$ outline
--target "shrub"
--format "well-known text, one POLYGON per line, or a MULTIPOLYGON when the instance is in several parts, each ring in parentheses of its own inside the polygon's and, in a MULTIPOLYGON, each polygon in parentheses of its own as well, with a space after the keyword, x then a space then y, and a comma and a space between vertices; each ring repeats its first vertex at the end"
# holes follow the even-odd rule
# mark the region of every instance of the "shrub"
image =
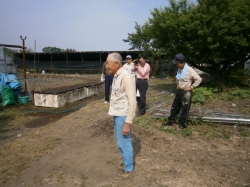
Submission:
POLYGON ((231 100, 235 98, 237 96, 242 98, 245 99, 250 97, 250 90, 245 89, 241 89, 236 87, 234 90, 231 90, 227 92, 223 92, 219 95, 223 98, 221 99, 230 100, 231 100))
POLYGON ((212 88, 204 87, 198 87, 200 88, 196 88, 193 92, 193 101, 194 105, 200 105, 204 103, 207 99, 215 99, 215 94, 214 96, 213 90, 212 88))

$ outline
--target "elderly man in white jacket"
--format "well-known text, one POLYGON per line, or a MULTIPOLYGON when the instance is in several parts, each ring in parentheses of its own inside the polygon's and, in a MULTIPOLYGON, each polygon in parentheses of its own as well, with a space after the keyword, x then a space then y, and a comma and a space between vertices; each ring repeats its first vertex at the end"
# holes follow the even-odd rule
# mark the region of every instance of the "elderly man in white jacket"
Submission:
POLYGON ((131 177, 134 168, 133 151, 132 143, 130 134, 131 130, 131 126, 135 115, 136 107, 136 102, 135 93, 136 95, 135 86, 135 81, 131 77, 129 73, 122 67, 122 56, 118 53, 112 53, 108 55, 106 67, 107 67, 109 73, 114 75, 111 94, 110 105, 108 114, 114 117, 114 128, 116 141, 120 151, 122 158, 122 162, 119 168, 123 170, 118 176, 121 179, 126 179, 131 177))

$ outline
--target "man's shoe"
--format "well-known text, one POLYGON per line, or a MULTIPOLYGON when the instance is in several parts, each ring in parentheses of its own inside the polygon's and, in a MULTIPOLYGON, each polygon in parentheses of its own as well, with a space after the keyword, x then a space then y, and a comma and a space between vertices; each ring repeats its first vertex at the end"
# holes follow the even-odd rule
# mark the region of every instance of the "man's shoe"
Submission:
POLYGON ((134 175, 134 173, 133 172, 123 171, 122 172, 118 174, 117 179, 120 180, 125 180, 133 177, 134 175))
POLYGON ((162 126, 173 126, 173 122, 169 121, 168 122, 164 122, 163 121, 162 126))
POLYGON ((124 164, 122 163, 120 163, 118 167, 119 172, 120 171, 123 171, 124 169, 124 164))
POLYGON ((139 113, 135 116, 139 117, 144 115, 146 113, 143 114, 139 113))
POLYGON ((179 125, 180 130, 181 129, 184 129, 188 127, 185 125, 179 125))
POLYGON ((107 101, 103 102, 106 104, 109 102, 107 101))

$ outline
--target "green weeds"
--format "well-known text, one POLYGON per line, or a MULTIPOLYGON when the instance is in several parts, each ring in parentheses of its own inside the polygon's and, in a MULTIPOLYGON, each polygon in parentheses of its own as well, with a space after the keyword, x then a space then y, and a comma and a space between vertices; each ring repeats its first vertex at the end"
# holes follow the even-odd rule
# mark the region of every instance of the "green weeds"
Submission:
POLYGON ((250 130, 248 128, 244 127, 240 127, 238 131, 239 131, 240 135, 244 137, 248 137, 246 138, 250 137, 250 130))
POLYGON ((176 134, 176 129, 172 127, 160 127, 159 130, 170 134, 176 134))
POLYGON ((250 90, 248 89, 241 89, 237 87, 236 88, 227 92, 222 92, 220 95, 223 100, 231 100, 235 98, 235 97, 239 97, 243 99, 249 98, 250 96, 250 90))
POLYGON ((187 137, 192 135, 193 133, 192 129, 190 128, 186 128, 182 130, 179 132, 183 135, 181 136, 187 137))

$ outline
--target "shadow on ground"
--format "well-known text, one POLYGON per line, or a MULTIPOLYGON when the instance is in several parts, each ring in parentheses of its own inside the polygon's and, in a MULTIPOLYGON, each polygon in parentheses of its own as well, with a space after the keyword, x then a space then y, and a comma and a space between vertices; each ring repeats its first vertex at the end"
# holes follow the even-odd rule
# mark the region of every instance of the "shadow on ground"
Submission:
POLYGON ((55 122, 64 117, 95 101, 99 100, 103 98, 103 93, 101 93, 91 97, 75 102, 59 108, 51 108, 39 107, 35 106, 32 102, 27 103, 29 104, 21 105, 20 104, 0 107, 0 144, 3 144, 4 142, 9 141, 17 137, 18 134, 24 134, 32 129, 37 128, 48 125, 52 122, 55 122))

